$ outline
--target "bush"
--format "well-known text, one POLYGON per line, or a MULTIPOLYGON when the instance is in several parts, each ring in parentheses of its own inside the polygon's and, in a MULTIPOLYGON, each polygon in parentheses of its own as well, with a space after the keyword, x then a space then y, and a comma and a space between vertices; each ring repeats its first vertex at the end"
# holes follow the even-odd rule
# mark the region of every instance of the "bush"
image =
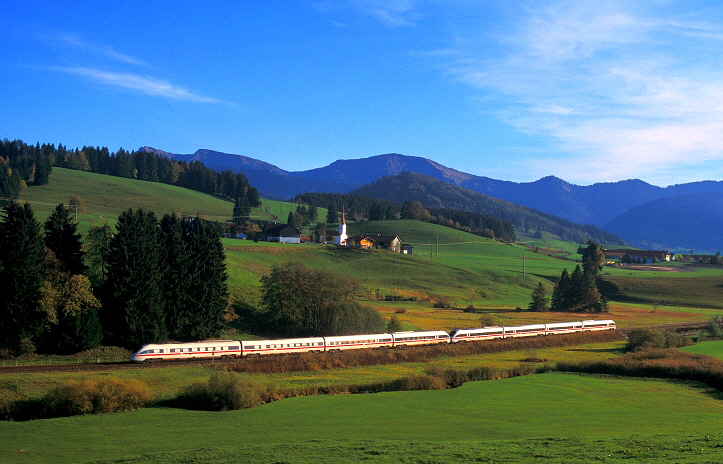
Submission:
POLYGON ((683 346, 688 346, 693 343, 689 338, 683 337, 676 333, 658 329, 643 328, 631 330, 628 334, 628 342, 626 346, 626 351, 639 351, 653 349, 676 348, 683 346))
POLYGON ((439 390, 446 389, 447 385, 442 378, 432 375, 428 375, 410 374, 400 379, 396 382, 397 386, 396 390, 403 391, 430 390, 439 390))
POLYGON ((481 326, 484 327, 494 326, 497 325, 496 317, 492 314, 484 314, 480 316, 479 321, 481 326))
POLYGON ((207 382, 201 382, 188 386, 176 401, 177 405, 187 409, 217 411, 234 410, 250 408, 261 404, 269 399, 268 393, 262 385, 249 377, 226 371, 215 371, 207 382))
POLYGON ((439 295, 441 296, 435 296, 434 299, 433 307, 435 308, 448 309, 452 307, 453 301, 451 297, 443 295, 439 295))
POLYGON ((72 381, 67 384, 51 390, 41 401, 41 408, 43 416, 54 417, 91 414, 117 412, 140 408, 151 402, 152 396, 147 386, 143 382, 136 380, 123 380, 111 377, 96 382, 87 380, 81 381, 72 381))

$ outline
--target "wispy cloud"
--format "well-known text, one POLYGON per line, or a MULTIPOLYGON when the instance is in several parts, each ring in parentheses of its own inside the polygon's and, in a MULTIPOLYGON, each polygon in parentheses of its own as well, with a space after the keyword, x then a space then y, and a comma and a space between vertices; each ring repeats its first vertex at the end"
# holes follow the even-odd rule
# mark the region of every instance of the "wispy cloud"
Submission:
POLYGON ((52 41, 90 53, 108 58, 120 63, 139 66, 147 67, 148 65, 144 60, 116 51, 113 47, 95 44, 86 40, 78 35, 67 33, 61 33, 50 37, 52 41))
MULTIPOLYGON (((332 0, 317 0, 312 3, 317 10, 328 15, 342 11, 352 11, 373 17, 387 27, 405 27, 415 25, 420 16, 417 10, 419 0, 349 0, 340 2, 332 0)), ((345 23, 334 20, 332 22, 337 25, 345 26, 345 23)))
POLYGON ((108 85, 128 89, 135 90, 148 95, 168 98, 181 101, 197 102, 202 103, 224 103, 216 99, 195 94, 184 88, 173 85, 165 81, 150 77, 127 73, 112 72, 89 68, 82 67, 53 68, 68 73, 87 77, 97 82, 108 85))
POLYGON ((561 153, 557 160, 529 159, 528 164, 571 179, 609 180, 631 177, 655 178, 669 176, 674 166, 702 167, 712 161, 723 161, 723 70, 717 58, 723 51, 723 27, 719 27, 722 11, 707 11, 705 16, 689 10, 685 16, 665 11, 658 3, 632 7, 630 2, 566 1, 546 4, 541 8, 529 8, 511 24, 506 32, 481 42, 466 41, 464 47, 437 54, 438 59, 446 59, 445 71, 457 79, 485 92, 487 101, 493 99, 499 109, 497 115, 507 123, 527 133, 551 137, 558 142, 551 149, 561 153))
POLYGON ((414 25, 418 15, 415 11, 415 2, 412 0, 357 0, 356 3, 357 8, 375 17, 384 24, 391 27, 408 26, 414 25))

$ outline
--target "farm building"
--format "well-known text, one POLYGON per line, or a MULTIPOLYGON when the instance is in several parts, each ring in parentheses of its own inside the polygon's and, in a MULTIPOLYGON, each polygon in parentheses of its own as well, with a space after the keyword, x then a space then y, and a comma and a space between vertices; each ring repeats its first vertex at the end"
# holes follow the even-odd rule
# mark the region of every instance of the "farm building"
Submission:
POLYGON ((401 252, 401 242, 398 236, 392 236, 375 234, 377 235, 360 235, 347 238, 347 243, 352 244, 357 247, 365 249, 374 248, 383 249, 395 252, 401 252))
POLYGON ((262 237, 263 241, 289 243, 301 243, 301 232, 294 226, 286 224, 266 224, 262 233, 262 237))

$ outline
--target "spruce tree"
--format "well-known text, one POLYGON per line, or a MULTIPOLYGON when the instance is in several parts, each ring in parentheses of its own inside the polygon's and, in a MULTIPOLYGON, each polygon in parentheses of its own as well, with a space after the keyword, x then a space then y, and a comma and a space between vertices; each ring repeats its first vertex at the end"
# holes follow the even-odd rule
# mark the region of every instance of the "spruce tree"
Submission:
POLYGON ((569 299, 568 304, 569 309, 577 310, 582 306, 583 306, 587 298, 588 288, 588 283, 580 266, 578 264, 571 275, 571 283, 569 293, 569 299))
POLYGON ((188 324, 182 334, 185 338, 200 339, 217 337, 225 325, 225 316, 228 303, 228 293, 225 255, 219 234, 214 225, 197 217, 193 220, 186 222, 187 232, 185 236, 188 244, 191 266, 186 290, 189 304, 186 317, 188 324))
POLYGON ((569 305, 571 286, 571 280, 567 269, 563 269, 559 280, 555 286, 551 299, 551 309, 554 311, 564 311, 569 309, 569 305))
POLYGON ((165 271, 162 278, 166 321, 170 336, 175 339, 183 339, 187 338, 191 322, 189 318, 189 308, 198 305, 193 301, 189 301, 188 289, 190 284, 191 267, 195 265, 192 261, 186 237, 186 228, 183 220, 175 215, 164 215, 161 221, 165 266, 165 271))
POLYGON ((60 269, 73 275, 80 274, 84 271, 83 256, 80 234, 76 234, 77 224, 72 221, 69 209, 61 203, 57 205, 55 209, 48 218, 44 224, 45 232, 45 244, 48 249, 52 251, 59 262, 60 269))
POLYGON ((16 351, 24 340, 32 342, 36 341, 47 321, 47 316, 40 304, 42 296, 42 288, 47 277, 46 256, 40 224, 36 219, 29 203, 22 206, 15 203, 7 203, 3 209, 3 220, 0 224, 0 345, 16 351))
POLYGON ((548 304, 547 291, 541 281, 539 283, 533 291, 531 295, 531 301, 529 304, 528 308, 530 311, 543 312, 548 310, 548 304))
POLYGON ((162 286, 163 266, 160 229, 155 215, 142 209, 135 211, 128 209, 119 215, 116 226, 117 232, 110 242, 108 257, 108 275, 113 277, 107 280, 107 290, 104 294, 103 311, 104 332, 110 335, 114 340, 130 348, 147 343, 165 342, 167 338, 164 295, 162 286))
POLYGON ((113 236, 112 230, 107 222, 102 226, 92 226, 87 235, 84 244, 85 253, 84 254, 86 269, 85 273, 88 277, 95 288, 100 289, 104 287, 107 279, 107 258, 109 253, 111 240, 113 236))

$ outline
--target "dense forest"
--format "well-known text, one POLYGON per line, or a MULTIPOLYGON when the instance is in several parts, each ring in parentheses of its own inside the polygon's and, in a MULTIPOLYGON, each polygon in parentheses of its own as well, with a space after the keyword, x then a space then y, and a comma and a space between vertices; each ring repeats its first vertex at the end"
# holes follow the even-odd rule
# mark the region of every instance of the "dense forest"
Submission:
MULTIPOLYGON (((510 222, 489 215, 467 211, 442 208, 426 208, 418 201, 397 202, 379 199, 361 195, 332 193, 306 193, 295 196, 294 201, 328 209, 333 212, 345 210, 349 218, 360 220, 416 219, 462 230, 491 238, 498 238, 505 241, 512 241, 516 239, 514 228, 510 222)), ((327 218, 327 223, 333 223, 337 221, 332 218, 327 218)))
POLYGON ((115 152, 111 152, 105 147, 87 147, 70 149, 62 145, 44 144, 28 145, 21 141, 4 139, 0 144, 0 197, 7 199, 17 199, 22 188, 29 184, 38 185, 47 184, 53 166, 174 185, 232 200, 241 208, 236 211, 242 216, 247 216, 251 208, 261 206, 258 190, 251 186, 245 176, 228 170, 217 172, 206 167, 203 163, 197 161, 189 162, 173 160, 151 152, 141 151, 127 151, 122 148, 115 152))

